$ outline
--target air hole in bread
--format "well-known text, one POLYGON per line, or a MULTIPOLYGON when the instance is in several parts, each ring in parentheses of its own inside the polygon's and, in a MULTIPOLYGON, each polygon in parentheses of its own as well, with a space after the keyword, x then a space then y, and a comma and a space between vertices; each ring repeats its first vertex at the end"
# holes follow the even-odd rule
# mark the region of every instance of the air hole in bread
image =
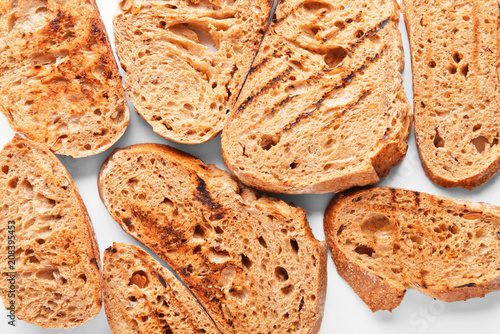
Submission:
POLYGON ((298 253, 299 249, 299 247, 298 242, 294 239, 290 239, 290 243, 292 250, 294 253, 298 253))
POLYGON ((290 278, 286 269, 280 266, 279 266, 275 268, 275 276, 279 282, 284 282, 288 280, 290 278))
POLYGON ((345 28, 345 22, 343 21, 336 21, 334 24, 335 26, 341 30, 345 28))
POLYGON ((290 169, 295 169, 298 165, 298 163, 294 161, 294 163, 293 161, 290 165, 290 169))
POLYGON ((319 1, 308 1, 310 2, 306 2, 303 4, 303 8, 307 11, 312 14, 319 15, 319 14, 324 15, 326 12, 331 10, 332 8, 330 4, 319 1))
POLYGON ((246 298, 247 294, 247 288, 243 286, 235 285, 236 286, 232 286, 229 290, 230 295, 237 298, 242 299, 246 298))
POLYGON ((377 213, 371 213, 366 216, 362 224, 361 223, 361 228, 362 232, 366 234, 373 235, 378 239, 384 239, 386 238, 395 231, 395 224, 389 220, 387 216, 377 213))
POLYGON ((359 245, 353 250, 357 253, 361 255, 367 255, 370 257, 372 257, 373 253, 375 252, 373 248, 363 245, 359 245))
POLYGON ((433 60, 431 60, 428 65, 430 68, 435 68, 437 65, 435 61, 433 60))
POLYGON ((87 282, 87 278, 86 274, 83 273, 79 275, 78 278, 80 279, 85 283, 87 282))
POLYGON ((41 262, 35 257, 37 256, 31 256, 27 258, 26 263, 29 264, 37 264, 41 262))
POLYGON ((423 243, 423 238, 419 235, 414 234, 410 236, 410 240, 415 243, 419 245, 422 245, 423 243))
POLYGON ((269 150, 274 146, 279 143, 279 142, 281 138, 279 135, 263 135, 260 142, 260 146, 265 150, 269 150))
POLYGON ((9 166, 5 165, 1 167, 2 172, 7 175, 9 171, 9 166))
POLYGON ((291 284, 289 284, 281 288, 281 292, 285 295, 289 295, 294 290, 294 286, 291 284))
POLYGON ((471 142, 475 147, 478 153, 482 153, 485 149, 487 144, 489 143, 487 139, 483 136, 479 136, 471 140, 471 142))
POLYGON ((35 241, 39 244, 41 245, 45 243, 45 240, 41 238, 37 238, 35 241))
POLYGON ((473 128, 473 132, 475 132, 481 129, 482 125, 483 124, 476 124, 473 128))
POLYGON ((456 74, 457 72, 457 67, 453 65, 450 65, 448 68, 449 73, 452 74, 456 74))
POLYGON ((485 239, 489 238, 488 237, 487 233, 485 229, 486 228, 482 228, 476 232, 475 237, 480 240, 485 239))
POLYGON ((245 254, 241 254, 241 258, 242 264, 245 268, 250 269, 252 265, 252 262, 249 257, 248 258, 245 254))
POLYGON ((456 51, 453 55, 453 57, 454 61, 458 64, 461 60, 463 58, 462 55, 461 55, 457 52, 456 51))
POLYGON ((216 226, 215 228, 215 232, 218 234, 222 234, 223 233, 223 229, 219 226, 216 226))
POLYGON ((93 147, 89 144, 86 144, 84 147, 85 150, 91 150, 92 148, 93 147))
POLYGON ((194 238, 204 239, 205 237, 205 229, 199 224, 195 226, 193 237, 194 238))
POLYGON ((209 255, 208 253, 209 259, 210 261, 216 263, 223 263, 231 259, 229 252, 226 251, 221 249, 217 249, 213 247, 212 246, 209 250, 209 255))
POLYGON ((338 46, 331 49, 326 53, 324 60, 327 66, 331 68, 337 67, 344 60, 348 53, 346 49, 342 47, 338 46))
POLYGON ((259 237, 258 240, 259 244, 263 247, 266 248, 268 247, 266 242, 263 237, 259 237))
POLYGON ((399 267, 392 267, 391 270, 393 273, 397 274, 401 273, 401 268, 399 267))
POLYGON ((468 15, 465 15, 462 17, 464 21, 468 21, 472 18, 468 15))
POLYGON ((116 110, 111 116, 112 121, 116 123, 122 123, 125 117, 125 107, 122 105, 118 107, 117 106, 116 110))
POLYGON ((133 232, 135 231, 135 229, 132 223, 130 218, 124 218, 123 217, 122 222, 125 226, 128 231, 133 232))
POLYGON ((18 177, 15 177, 11 179, 8 182, 8 186, 13 189, 15 189, 17 187, 18 183, 18 177))
POLYGON ((129 301, 134 302, 134 303, 137 302, 137 298, 134 296, 130 296, 128 297, 129 301))
POLYGON ((460 72, 466 79, 469 71, 469 66, 468 64, 466 65, 460 69, 460 72))
POLYGON ((355 37, 359 39, 360 38, 364 36, 364 31, 362 30, 358 30, 357 32, 356 30, 355 37))
POLYGON ((436 148, 440 148, 445 146, 445 142, 443 138, 439 135, 439 132, 437 128, 435 130, 435 136, 433 141, 434 145, 436 148))
POLYGON ((36 277, 39 279, 46 280, 54 280, 58 277, 60 276, 59 270, 57 269, 43 269, 45 270, 41 270, 36 273, 36 277))
POLYGON ((134 285, 141 289, 147 287, 149 281, 147 276, 145 272, 141 270, 142 271, 137 271, 133 273, 131 277, 128 285, 130 286, 134 285))

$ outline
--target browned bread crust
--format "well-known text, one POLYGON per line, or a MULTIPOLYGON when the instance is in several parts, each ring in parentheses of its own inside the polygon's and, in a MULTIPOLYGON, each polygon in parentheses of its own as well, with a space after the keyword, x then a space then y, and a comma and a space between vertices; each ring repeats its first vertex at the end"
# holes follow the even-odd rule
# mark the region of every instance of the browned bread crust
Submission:
POLYGON ((0 111, 4 113, 11 127, 31 139, 46 145, 55 153, 79 157, 89 156, 102 152, 114 144, 124 132, 128 124, 129 112, 118 69, 95 0, 69 0, 65 1, 49 0, 7 0, 0 3, 0 111))
POLYGON ((242 92, 237 105, 232 112, 222 134, 222 155, 227 168, 246 184, 261 190, 289 194, 338 192, 356 186, 376 183, 401 161, 406 153, 408 136, 411 129, 412 119, 411 111, 402 86, 403 53, 400 34, 398 30, 399 13, 396 1, 369 1, 365 2, 335 1, 283 0, 279 4, 242 92))
POLYGON ((326 240, 332 252, 332 257, 337 267, 337 271, 372 310, 391 310, 399 305, 407 288, 415 289, 434 298, 449 302, 484 296, 488 293, 500 289, 500 208, 488 204, 463 201, 406 190, 390 188, 372 188, 353 191, 335 196, 326 210, 324 224, 326 240))
POLYGON ((137 111, 153 128, 156 133, 168 139, 185 144, 196 144, 208 141, 221 131, 229 111, 234 105, 264 33, 272 2, 264 0, 120 0, 117 14, 114 20, 114 30, 117 53, 123 68, 127 71, 126 79, 129 96, 137 111), (210 44, 212 40, 217 50, 210 49, 205 45, 210 44))
POLYGON ((304 211, 275 198, 261 195, 239 183, 234 177, 212 165, 204 165, 199 159, 167 146, 155 144, 142 144, 115 151, 103 165, 99 177, 99 189, 101 197, 109 212, 125 231, 150 248, 172 267, 205 308, 220 330, 225 333, 317 333, 321 325, 326 291, 326 244, 315 239, 307 222, 304 211))
POLYGON ((443 2, 416 0, 405 0, 402 5, 406 26, 410 41, 413 76, 415 123, 415 134, 421 160, 426 174, 435 183, 444 187, 463 187, 469 189, 479 186, 489 180, 500 168, 500 146, 498 142, 500 138, 500 119, 498 115, 500 107, 500 90, 499 73, 500 46, 498 34, 500 11, 497 1, 458 0, 451 2, 443 2))
POLYGON ((101 286, 100 257, 91 221, 74 182, 59 160, 43 145, 28 140, 16 135, 12 142, 5 146, 0 155, 0 240, 2 246, 0 254, 0 295, 6 308, 10 307, 11 300, 15 300, 16 314, 18 318, 45 328, 65 328, 77 326, 88 321, 98 314, 101 308, 101 286), (6 279, 10 272, 15 272, 15 298, 12 298, 10 285, 6 279), (11 246, 15 254, 15 263, 9 262, 7 245, 11 246))
POLYGON ((144 333, 151 334, 180 333, 196 333, 217 334, 221 333, 209 317, 191 294, 171 272, 164 268, 155 260, 139 247, 115 242, 112 247, 105 250, 103 265, 103 284, 104 304, 108 321, 113 333, 120 334, 144 333))

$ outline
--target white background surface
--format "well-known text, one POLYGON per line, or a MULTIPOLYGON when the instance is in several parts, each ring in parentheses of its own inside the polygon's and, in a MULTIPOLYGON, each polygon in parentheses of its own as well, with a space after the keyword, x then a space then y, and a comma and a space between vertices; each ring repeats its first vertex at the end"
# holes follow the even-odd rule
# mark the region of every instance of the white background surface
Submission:
MULTIPOLYGON (((500 291, 488 294, 485 298, 477 298, 462 302, 446 303, 438 301, 412 290, 408 291, 401 305, 392 312, 384 311, 373 313, 338 275, 329 253, 328 266, 328 280, 327 297, 323 322, 320 334, 333 333, 386 333, 403 334, 426 333, 498 333, 500 314, 500 291)), ((96 156, 76 160, 63 156, 58 156, 73 177, 79 189, 93 222, 101 253, 115 241, 138 244, 134 239, 124 232, 110 216, 99 198, 97 187, 97 176, 102 163, 112 150, 111 149, 96 156)), ((392 170, 389 176, 378 185, 396 187, 467 200, 487 202, 500 206, 500 179, 498 175, 482 186, 471 191, 463 189, 445 189, 435 185, 426 177, 421 166, 412 131, 407 155, 401 164, 392 170)), ((136 143, 151 142, 167 144, 188 152, 200 158, 207 164, 211 163, 225 169, 221 157, 220 136, 207 143, 193 146, 175 144, 155 134, 144 120, 137 114, 130 104, 131 110, 130 124, 125 134, 114 147, 124 147, 136 143)), ((89 322, 77 328, 67 329, 46 330, 22 321, 16 321, 16 327, 9 326, 6 311, 0 307, 0 334, 34 333, 111 334, 103 308, 98 316, 89 322)), ((323 213, 333 194, 315 195, 278 196, 306 210, 308 220, 317 239, 324 240, 323 223, 323 213)), ((409 49, 405 27, 401 17, 400 27, 405 51, 405 60, 404 83, 407 96, 412 104, 411 75, 409 49)), ((113 46, 112 25, 112 18, 117 6, 116 0, 97 0, 104 21, 113 46)), ((14 132, 10 129, 4 116, 0 114, 0 145, 3 146, 13 138, 14 132)))

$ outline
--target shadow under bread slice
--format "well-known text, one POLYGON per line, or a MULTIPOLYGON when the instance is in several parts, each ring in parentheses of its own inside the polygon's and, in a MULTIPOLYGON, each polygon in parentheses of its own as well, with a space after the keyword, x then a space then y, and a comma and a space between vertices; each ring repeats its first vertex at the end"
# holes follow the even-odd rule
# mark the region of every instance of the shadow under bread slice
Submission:
POLYGON ((305 212, 278 199, 260 194, 238 182, 234 177, 212 165, 204 165, 199 159, 167 146, 156 144, 139 144, 115 151, 102 166, 99 178, 100 195, 109 212, 125 231, 150 248, 172 268, 204 307, 219 329, 225 333, 281 333, 290 331, 298 333, 316 333, 320 328, 326 291, 326 244, 315 239, 305 217, 305 212))

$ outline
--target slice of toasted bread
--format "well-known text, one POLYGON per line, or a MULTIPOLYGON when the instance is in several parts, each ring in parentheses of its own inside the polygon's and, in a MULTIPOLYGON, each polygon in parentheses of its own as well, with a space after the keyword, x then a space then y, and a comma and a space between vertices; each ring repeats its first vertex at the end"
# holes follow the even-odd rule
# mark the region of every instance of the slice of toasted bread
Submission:
POLYGON ((307 222, 304 211, 275 198, 261 195, 239 183, 234 177, 212 165, 205 165, 196 158, 164 145, 142 144, 115 151, 103 165, 99 177, 99 189, 101 197, 109 212, 125 231, 150 248, 174 269, 204 307, 223 333, 315 333, 320 329, 326 290, 326 244, 315 239, 307 222))
POLYGON ((397 27, 399 16, 397 3, 392 1, 336 1, 282 0, 279 5, 242 92, 237 106, 233 111, 222 134, 222 154, 227 167, 243 182, 258 189, 274 192, 295 194, 308 193, 338 192, 357 185, 374 184, 387 174, 405 155, 412 122, 411 111, 403 90, 401 73, 403 66, 401 37, 397 27))
POLYGON ((427 175, 434 183, 444 187, 462 187, 471 189, 484 183, 500 170, 500 119, 498 115, 500 107, 500 96, 499 65, 500 53, 498 32, 500 12, 497 1, 469 1, 438 2, 415 0, 405 0, 403 9, 407 29, 410 40, 413 75, 414 106, 415 114, 415 135, 422 164, 427 175))
POLYGON ((117 334, 138 333, 156 334, 175 333, 196 333, 221 334, 212 321, 188 290, 179 282, 177 278, 139 247, 115 242, 112 247, 105 250, 103 265, 103 284, 104 304, 108 321, 113 332, 117 334))
POLYGON ((31 139, 46 144, 54 153, 68 155, 76 158, 97 154, 112 146, 123 134, 128 124, 129 112, 121 80, 95 0, 69 0, 65 1, 43 0, 7 0, 0 3, 0 109, 5 115, 11 127, 31 139))
POLYGON ((101 310, 101 286, 100 257, 92 225, 77 188, 68 172, 55 156, 44 146, 16 135, 12 142, 6 145, 0 154, 0 244, 2 248, 0 255, 0 295, 5 307, 10 311, 14 304, 14 313, 20 319, 45 328, 64 328, 77 326, 92 319, 101 310))
POLYGON ((372 310, 391 310, 399 305, 407 288, 415 289, 434 298, 449 302, 483 296, 487 293, 500 289, 500 208, 482 203, 475 203, 442 197, 406 190, 390 188, 374 188, 355 191, 335 196, 326 210, 324 224, 326 239, 338 272, 372 310))
POLYGON ((208 141, 220 132, 225 122, 226 117, 236 100, 262 38, 265 29, 272 3, 266 0, 168 0, 120 0, 117 14, 114 20, 114 30, 117 52, 123 68, 127 71, 126 79, 129 96, 137 111, 153 128, 155 132, 164 137, 177 142, 187 144, 195 144, 208 141), (214 44, 216 50, 208 48, 205 44, 214 44))

